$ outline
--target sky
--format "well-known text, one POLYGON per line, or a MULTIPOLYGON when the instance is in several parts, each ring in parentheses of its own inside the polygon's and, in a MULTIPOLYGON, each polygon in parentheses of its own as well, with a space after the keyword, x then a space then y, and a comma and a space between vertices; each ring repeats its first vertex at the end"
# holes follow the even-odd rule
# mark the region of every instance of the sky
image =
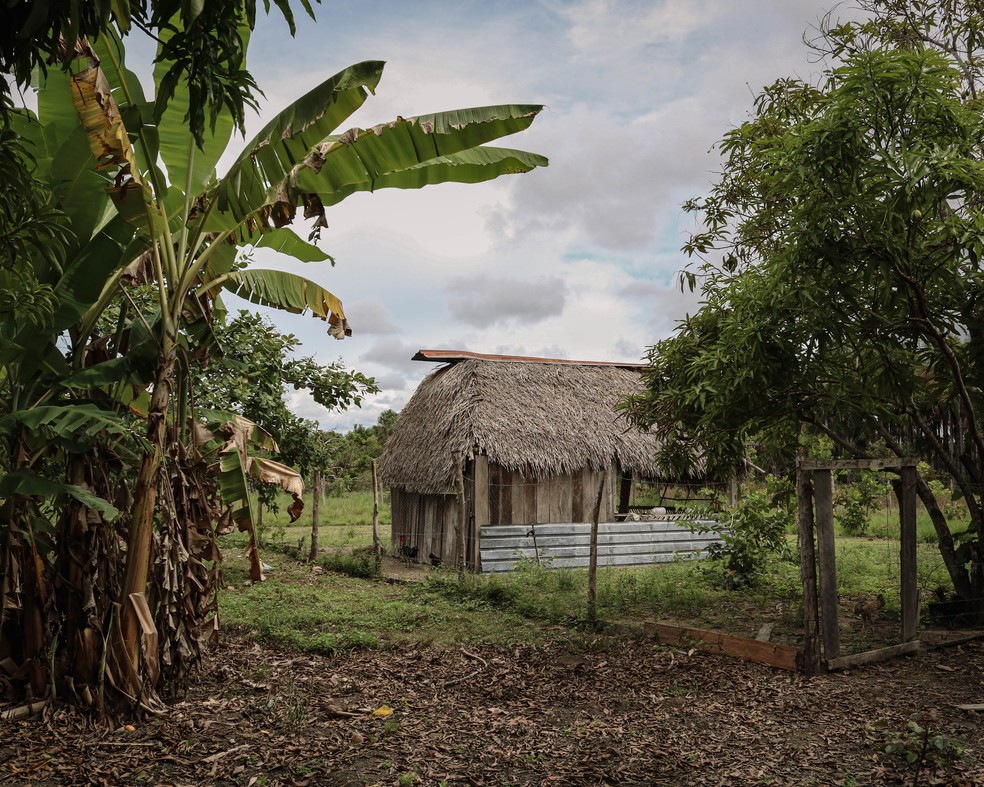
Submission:
MULTIPOLYGON (((452 349, 585 360, 642 361, 649 346, 670 335, 679 319, 699 306, 695 295, 681 292, 676 275, 689 262, 680 250, 694 224, 681 203, 708 190, 721 166, 713 144, 749 116, 754 94, 780 76, 814 77, 821 67, 801 40, 831 6, 814 0, 490 0, 376 0, 370 3, 323 1, 314 24, 299 12, 295 39, 277 12, 259 21, 250 48, 249 67, 265 95, 262 114, 247 125, 248 134, 288 103, 347 65, 372 58, 388 62, 377 92, 338 131, 435 111, 504 103, 544 104, 544 109, 530 129, 492 144, 534 151, 551 159, 549 167, 476 185, 447 184, 418 190, 357 194, 330 210, 320 246, 337 260, 335 267, 302 265, 262 249, 255 254, 256 267, 277 267, 301 273, 341 297, 354 334, 341 342, 329 337, 321 320, 267 312, 280 329, 298 336, 301 353, 373 376, 382 390, 357 409, 330 413, 301 391, 289 397, 293 410, 331 430, 375 423, 381 411, 401 408, 433 364, 410 361, 417 349, 452 349)), ((847 4, 835 12, 842 17, 852 14, 847 4)))

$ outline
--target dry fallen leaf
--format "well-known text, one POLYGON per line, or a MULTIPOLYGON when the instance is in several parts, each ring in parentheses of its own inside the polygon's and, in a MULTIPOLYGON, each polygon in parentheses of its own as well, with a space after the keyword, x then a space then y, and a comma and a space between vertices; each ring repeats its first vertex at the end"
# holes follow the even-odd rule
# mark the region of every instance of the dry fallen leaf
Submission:
POLYGON ((379 707, 372 712, 372 716, 383 717, 387 717, 393 715, 394 712, 392 708, 384 704, 379 707))

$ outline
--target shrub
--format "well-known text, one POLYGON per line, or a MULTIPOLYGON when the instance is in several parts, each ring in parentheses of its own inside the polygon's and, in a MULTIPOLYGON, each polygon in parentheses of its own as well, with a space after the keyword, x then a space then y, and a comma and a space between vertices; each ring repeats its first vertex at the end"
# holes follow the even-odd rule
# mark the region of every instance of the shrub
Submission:
POLYGON ((857 500, 852 499, 846 503, 837 518, 839 524, 846 534, 857 536, 864 536, 867 532, 869 523, 869 519, 862 504, 857 500))
POLYGON ((724 568, 723 583, 728 589, 735 589, 755 584, 770 561, 777 557, 783 557, 788 549, 785 533, 791 522, 790 509, 775 507, 772 495, 765 491, 753 491, 744 496, 731 513, 726 523, 711 527, 721 537, 721 543, 712 545, 708 550, 710 558, 724 568))

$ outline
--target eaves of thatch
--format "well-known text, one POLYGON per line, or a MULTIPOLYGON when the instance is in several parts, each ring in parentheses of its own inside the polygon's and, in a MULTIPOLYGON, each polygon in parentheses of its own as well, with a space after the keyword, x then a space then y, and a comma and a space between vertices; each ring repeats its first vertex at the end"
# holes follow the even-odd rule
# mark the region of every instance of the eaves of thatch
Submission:
POLYGON ((454 491, 458 463, 484 453, 492 462, 535 481, 584 469, 605 470, 615 461, 638 478, 656 479, 658 474, 654 460, 658 439, 631 426, 615 407, 627 394, 641 392, 640 370, 626 365, 587 364, 574 362, 489 360, 468 357, 432 372, 421 384, 400 415, 380 463, 382 483, 425 495, 454 491))

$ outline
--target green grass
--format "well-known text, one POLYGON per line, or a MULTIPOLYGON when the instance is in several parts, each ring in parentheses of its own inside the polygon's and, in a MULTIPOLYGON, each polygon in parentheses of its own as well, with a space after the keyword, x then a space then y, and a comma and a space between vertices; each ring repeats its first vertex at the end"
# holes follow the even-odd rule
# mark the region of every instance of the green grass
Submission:
MULTIPOLYGON (((223 625, 291 648, 326 653, 357 648, 398 648, 425 645, 450 646, 540 641, 565 635, 584 627, 587 617, 587 571, 527 566, 509 574, 459 576, 448 570, 431 571, 424 582, 410 585, 389 584, 377 579, 360 579, 332 571, 331 557, 313 567, 277 550, 264 550, 263 560, 274 567, 264 583, 248 587, 246 565, 240 551, 226 544, 225 584, 232 587, 221 595, 223 625)), ((802 622, 801 588, 797 563, 775 560, 757 585, 739 590, 724 590, 720 568, 711 562, 679 562, 635 569, 601 568, 598 575, 598 612, 601 622, 663 620, 753 636, 764 622, 773 621, 775 641, 796 642, 802 622)), ((867 539, 839 539, 837 545, 838 591, 847 595, 883 593, 886 599, 885 616, 890 617, 899 611, 897 542, 867 539)), ((927 545, 919 545, 920 585, 929 589, 947 581, 937 550, 927 545)), ((370 555, 362 553, 365 566, 373 563, 370 555)))
POLYGON ((393 585, 379 580, 359 579, 326 570, 322 565, 310 566, 275 550, 264 551, 263 558, 272 568, 263 584, 247 585, 247 564, 240 551, 225 544, 224 582, 227 588, 220 594, 221 625, 259 639, 295 649, 324 653, 357 648, 401 648, 430 644, 445 646, 543 641, 551 636, 533 621, 470 598, 445 596, 426 585, 393 585))
MULTIPOLYGON (((871 514, 868 519, 869 525, 866 535, 878 538, 898 539, 900 530, 899 516, 897 509, 889 513, 882 509, 871 514)), ((937 544, 936 532, 929 516, 920 505, 917 509, 917 539, 920 543, 937 544)), ((949 520, 951 533, 966 528, 967 522, 958 520, 949 520)))
MULTIPOLYGON (((319 527, 347 526, 368 527, 372 524, 373 497, 371 492, 349 492, 341 497, 331 496, 323 498, 319 511, 319 527)), ((279 493, 277 499, 278 511, 264 507, 263 516, 263 527, 270 531, 291 526, 287 509, 292 500, 286 493, 279 493)), ((297 524, 310 527, 312 512, 312 495, 310 490, 306 490, 303 496, 304 508, 297 524)), ((388 531, 391 521, 388 493, 384 493, 379 505, 379 521, 388 531)))
MULTIPOLYGON (((336 550, 322 556, 316 568, 298 559, 307 557, 310 523, 267 532, 268 546, 262 550, 263 560, 274 567, 265 583, 249 587, 242 551, 246 538, 239 533, 223 538, 225 583, 233 588, 222 593, 221 608, 224 625, 289 647, 325 652, 357 648, 388 648, 433 644, 445 646, 535 641, 567 635, 585 625, 587 618, 587 571, 574 569, 547 569, 529 561, 510 574, 458 576, 449 570, 430 570, 425 581, 414 585, 391 585, 374 578, 375 560, 361 548, 372 544, 369 524, 322 525, 319 544, 336 550)), ((601 622, 665 620, 752 636, 765 621, 775 623, 774 640, 796 642, 802 625, 802 591, 794 536, 789 536, 791 559, 773 558, 755 585, 737 590, 726 589, 720 563, 683 561, 641 568, 601 569, 598 576, 598 615, 601 622)), ((899 545, 896 539, 880 537, 874 521, 868 537, 837 536, 836 552, 838 592, 847 596, 883 594, 886 600, 885 616, 889 619, 899 611, 899 545)), ((918 583, 925 599, 936 587, 951 587, 936 544, 928 542, 933 528, 924 515, 919 524, 918 583)), ((881 520, 887 532, 898 526, 882 512, 881 520)), ((389 526, 380 529, 384 546, 388 546, 389 526)))

